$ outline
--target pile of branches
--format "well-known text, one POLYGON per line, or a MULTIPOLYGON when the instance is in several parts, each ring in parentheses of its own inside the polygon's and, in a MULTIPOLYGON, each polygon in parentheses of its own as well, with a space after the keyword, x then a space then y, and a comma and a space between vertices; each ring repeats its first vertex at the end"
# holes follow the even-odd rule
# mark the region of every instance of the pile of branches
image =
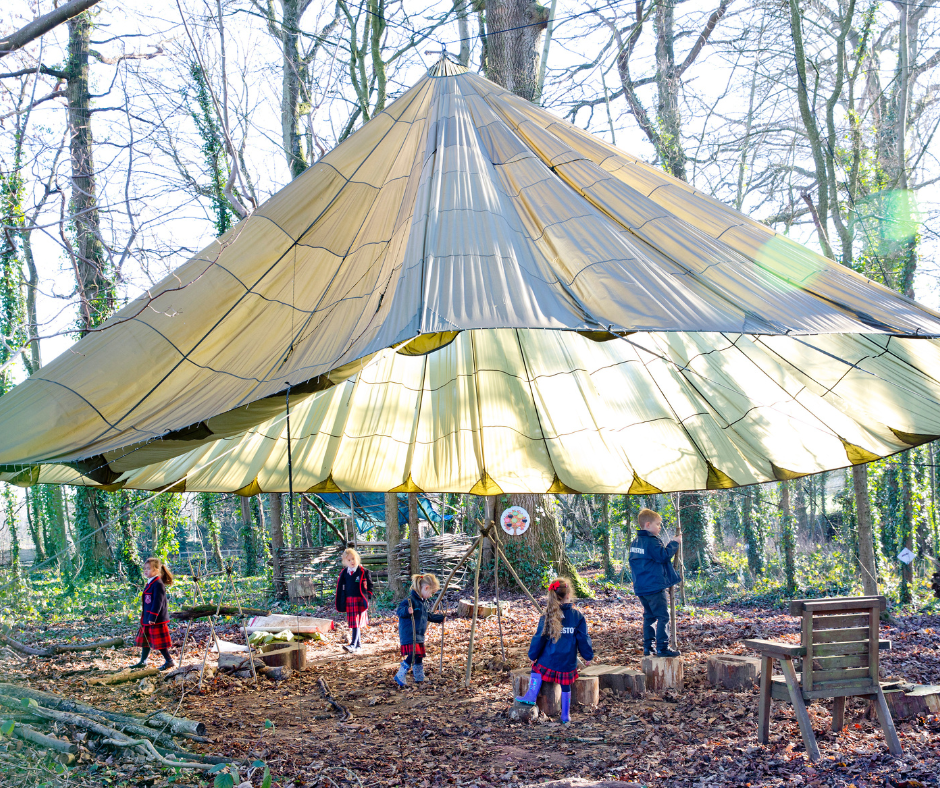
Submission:
POLYGON ((60 762, 70 765, 76 762, 83 749, 99 754, 117 751, 126 751, 156 764, 170 767, 212 770, 219 764, 231 763, 230 759, 202 755, 181 749, 174 739, 180 738, 207 743, 203 723, 174 716, 162 711, 146 716, 123 714, 102 709, 51 693, 6 683, 0 683, 0 730, 4 735, 16 737, 55 754, 60 762))

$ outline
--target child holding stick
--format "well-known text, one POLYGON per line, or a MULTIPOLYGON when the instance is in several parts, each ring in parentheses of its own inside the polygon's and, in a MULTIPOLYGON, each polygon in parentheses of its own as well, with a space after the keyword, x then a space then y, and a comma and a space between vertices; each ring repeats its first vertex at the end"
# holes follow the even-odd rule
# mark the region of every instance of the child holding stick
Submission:
POLYGON ((354 548, 347 548, 342 555, 342 561, 344 568, 340 573, 337 583, 336 602, 337 611, 346 613, 348 625, 350 629, 350 643, 342 647, 351 653, 358 653, 361 649, 361 628, 368 623, 367 609, 373 594, 373 580, 370 572, 362 566, 359 553, 354 548))
POLYGON ((415 682, 420 683, 425 681, 423 662, 425 654, 425 638, 428 622, 443 623, 446 615, 430 613, 430 598, 440 587, 440 583, 434 574, 413 574, 410 595, 398 605, 400 649, 403 659, 394 678, 399 687, 406 687, 408 670, 412 670, 415 682))
POLYGON ((549 586, 546 612, 539 620, 537 631, 530 644, 529 657, 532 661, 532 671, 527 692, 523 697, 516 698, 517 702, 535 705, 542 682, 546 681, 560 684, 562 691, 561 723, 568 724, 570 719, 571 685, 578 679, 577 660, 579 652, 588 665, 594 656, 592 643, 587 631, 586 621, 583 615, 572 607, 572 586, 566 578, 557 578, 549 586))
POLYGON ((174 666, 169 650, 171 639, 168 626, 169 620, 166 587, 172 585, 174 579, 171 571, 159 558, 150 557, 143 563, 142 572, 147 581, 142 594, 142 611, 139 628, 134 643, 142 648, 140 661, 131 667, 138 668, 145 667, 152 648, 159 650, 165 661, 159 670, 164 671, 174 666))

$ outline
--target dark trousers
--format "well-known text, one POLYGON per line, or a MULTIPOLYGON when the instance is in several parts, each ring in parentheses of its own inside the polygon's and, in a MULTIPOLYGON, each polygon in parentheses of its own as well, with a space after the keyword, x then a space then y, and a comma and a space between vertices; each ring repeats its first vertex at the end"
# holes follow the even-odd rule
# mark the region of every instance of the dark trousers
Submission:
POLYGON ((667 630, 669 622, 669 609, 666 589, 656 593, 639 597, 644 610, 643 623, 643 631, 644 651, 651 651, 655 640, 657 651, 663 651, 669 647, 669 636, 667 630), (655 632, 653 626, 656 622, 655 632))

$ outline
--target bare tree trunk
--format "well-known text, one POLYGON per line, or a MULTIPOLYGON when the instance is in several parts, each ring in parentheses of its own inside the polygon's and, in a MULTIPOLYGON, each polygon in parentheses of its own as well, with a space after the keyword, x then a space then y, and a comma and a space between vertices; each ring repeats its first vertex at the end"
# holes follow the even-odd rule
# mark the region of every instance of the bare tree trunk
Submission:
POLYGON ((286 598, 287 590, 281 566, 280 550, 284 548, 281 493, 269 493, 268 498, 270 506, 271 521, 270 525, 271 553, 275 597, 279 599, 286 598))
POLYGON ((789 481, 782 481, 781 486, 780 511, 781 523, 781 540, 783 549, 785 581, 786 590, 788 594, 793 594, 796 590, 795 565, 795 541, 793 521, 790 504, 790 496, 789 481))
MULTIPOLYGON (((899 533, 901 546, 913 552, 913 519, 912 486, 910 455, 910 450, 900 453, 901 469, 901 484, 902 512, 899 533)), ((901 586, 899 594, 899 600, 903 605, 912 602, 913 563, 901 562, 901 586)))
POLYGON ((601 520, 604 575, 606 579, 611 579, 614 575, 614 573, 611 556, 611 538, 609 516, 609 495, 603 493, 600 497, 601 503, 601 520))
POLYGON ((400 539, 398 501, 396 493, 385 493, 385 513, 386 527, 388 586, 394 600, 398 601, 404 597, 403 589, 400 577, 401 570, 396 549, 400 539))
POLYGON ((484 64, 486 76, 513 93, 530 101, 536 99, 539 43, 548 20, 550 10, 529 0, 487 0, 486 9, 487 44, 484 64))
POLYGON ((408 493, 408 522, 410 549, 410 557, 409 574, 414 575, 420 572, 419 561, 419 546, 420 532, 418 523, 417 500, 417 493, 408 493))
POLYGON ((864 594, 868 596, 873 596, 878 594, 877 576, 874 556, 873 525, 868 485, 868 465, 855 465, 852 469, 853 482, 856 504, 859 556, 864 594))

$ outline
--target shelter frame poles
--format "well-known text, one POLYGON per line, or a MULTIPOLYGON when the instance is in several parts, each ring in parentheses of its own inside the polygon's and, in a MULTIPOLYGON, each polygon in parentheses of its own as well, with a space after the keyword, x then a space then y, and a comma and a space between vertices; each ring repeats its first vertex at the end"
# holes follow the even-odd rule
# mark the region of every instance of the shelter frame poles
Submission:
POLYGON ((481 535, 477 543, 477 564, 475 569, 474 586, 473 609, 469 639, 465 679, 465 686, 469 687, 471 678, 474 644, 475 631, 478 613, 479 593, 479 578, 483 555, 483 537, 485 532, 481 532, 481 535))
POLYGON ((292 468, 292 451, 290 421, 290 411, 289 398, 291 385, 288 381, 286 392, 286 423, 287 445, 288 472, 289 490, 289 505, 291 528, 291 533, 294 534, 294 498, 292 468))
MULTIPOLYGON (((501 617, 501 611, 499 597, 498 581, 499 561, 499 551, 494 549, 494 577, 495 599, 497 611, 497 617, 500 642, 501 658, 505 663, 506 655, 501 617)), ((493 539, 495 543, 496 536, 495 533, 496 529, 493 527, 493 539)))

